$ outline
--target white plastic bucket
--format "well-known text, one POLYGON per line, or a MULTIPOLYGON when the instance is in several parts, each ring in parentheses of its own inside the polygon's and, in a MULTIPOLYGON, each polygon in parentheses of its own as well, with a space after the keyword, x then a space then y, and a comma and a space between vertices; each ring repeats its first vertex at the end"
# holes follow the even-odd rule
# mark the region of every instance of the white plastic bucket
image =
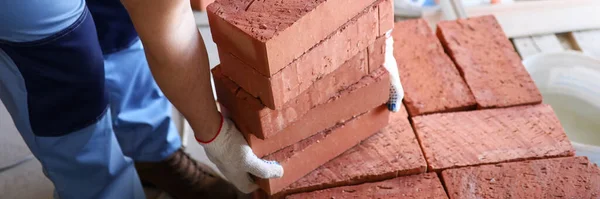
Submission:
POLYGON ((561 123, 573 145, 578 156, 586 156, 593 162, 600 164, 600 60, 595 59, 581 53, 573 51, 566 52, 542 53, 525 59, 523 63, 535 82, 543 96, 544 103, 551 105, 555 111, 561 123))

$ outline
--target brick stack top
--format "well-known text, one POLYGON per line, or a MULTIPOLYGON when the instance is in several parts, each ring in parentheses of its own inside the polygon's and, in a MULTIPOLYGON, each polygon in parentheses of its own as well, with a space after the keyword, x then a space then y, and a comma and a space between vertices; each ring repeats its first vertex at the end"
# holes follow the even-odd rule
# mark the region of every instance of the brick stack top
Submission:
POLYGON ((207 8, 213 39, 217 45, 221 62, 212 72, 215 82, 215 87, 223 113, 232 119, 256 154, 265 159, 278 161, 284 168, 286 174, 280 179, 256 179, 262 189, 271 195, 279 192, 297 180, 375 133, 388 124, 389 112, 383 105, 389 96, 389 75, 383 66, 385 42, 384 34, 393 27, 393 11, 392 0, 362 0, 348 4, 340 0, 319 0, 315 1, 295 0, 284 2, 277 0, 217 0, 207 8), (341 4, 348 5, 343 9, 338 9, 341 4))
MULTIPOLYGON (((366 8, 374 4, 377 0, 362 0, 349 3, 342 0, 293 0, 289 1, 271 0, 217 0, 207 8, 214 40, 219 45, 219 49, 227 50, 244 62, 255 68, 260 73, 265 76, 270 77, 306 52, 340 27, 352 19, 366 8), (340 5, 344 5, 344 9, 340 9, 340 5)), ((380 30, 376 25, 379 36, 389 29, 380 30)))

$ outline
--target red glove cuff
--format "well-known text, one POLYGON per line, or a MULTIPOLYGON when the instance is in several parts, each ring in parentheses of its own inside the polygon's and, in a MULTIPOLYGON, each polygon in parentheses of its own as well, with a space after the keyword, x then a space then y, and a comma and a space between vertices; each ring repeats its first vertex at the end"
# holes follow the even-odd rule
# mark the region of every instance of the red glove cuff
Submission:
POLYGON ((202 144, 207 144, 215 140, 220 133, 222 129, 224 121, 224 118, 222 114, 220 114, 221 118, 220 126, 219 127, 217 132, 213 138, 207 141, 201 141, 201 140, 194 136, 194 137, 196 140, 198 142, 202 144))

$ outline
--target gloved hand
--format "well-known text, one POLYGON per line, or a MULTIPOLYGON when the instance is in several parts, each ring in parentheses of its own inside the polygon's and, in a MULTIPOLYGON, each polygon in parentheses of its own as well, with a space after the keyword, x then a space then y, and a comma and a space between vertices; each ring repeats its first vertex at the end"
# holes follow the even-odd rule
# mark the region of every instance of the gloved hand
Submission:
POLYGON ((388 72, 390 76, 390 94, 389 99, 387 103, 387 106, 390 111, 395 112, 399 111, 404 96, 404 92, 401 83, 398 70, 398 66, 393 54, 393 50, 394 42, 393 38, 391 35, 392 30, 390 30, 385 33, 386 38, 385 55, 384 66, 388 72))
POLYGON ((229 181, 241 191, 245 193, 250 193, 258 188, 249 174, 265 179, 270 178, 278 178, 283 176, 283 167, 274 161, 263 160, 257 157, 249 146, 241 133, 237 129, 233 122, 221 115, 222 120, 221 127, 215 138, 207 142, 197 140, 204 148, 208 157, 219 169, 229 181))

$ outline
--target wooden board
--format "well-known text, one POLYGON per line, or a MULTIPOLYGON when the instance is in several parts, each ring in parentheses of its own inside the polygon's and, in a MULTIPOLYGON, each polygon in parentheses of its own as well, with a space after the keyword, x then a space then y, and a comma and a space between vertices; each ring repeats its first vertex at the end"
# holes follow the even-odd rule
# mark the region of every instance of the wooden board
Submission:
MULTIPOLYGON (((501 4, 471 7, 465 8, 468 17, 493 14, 495 15, 508 37, 512 38, 517 37, 558 33, 585 30, 600 29, 600 1, 596 0, 546 0, 544 1, 523 1, 510 4, 501 4)), ((451 20, 457 15, 450 15, 444 14, 439 10, 436 11, 424 12, 423 18, 429 21, 432 26, 441 20, 451 20)))
POLYGON ((571 36, 574 41, 574 42, 578 49, 584 52, 584 53, 596 58, 600 58, 600 30, 591 30, 587 31, 578 31, 570 33, 571 36))
POLYGON ((557 52, 564 51, 564 49, 556 35, 552 34, 545 34, 547 35, 530 36, 514 38, 513 43, 517 51, 520 55, 522 59, 524 59, 533 55, 543 52, 557 52))

